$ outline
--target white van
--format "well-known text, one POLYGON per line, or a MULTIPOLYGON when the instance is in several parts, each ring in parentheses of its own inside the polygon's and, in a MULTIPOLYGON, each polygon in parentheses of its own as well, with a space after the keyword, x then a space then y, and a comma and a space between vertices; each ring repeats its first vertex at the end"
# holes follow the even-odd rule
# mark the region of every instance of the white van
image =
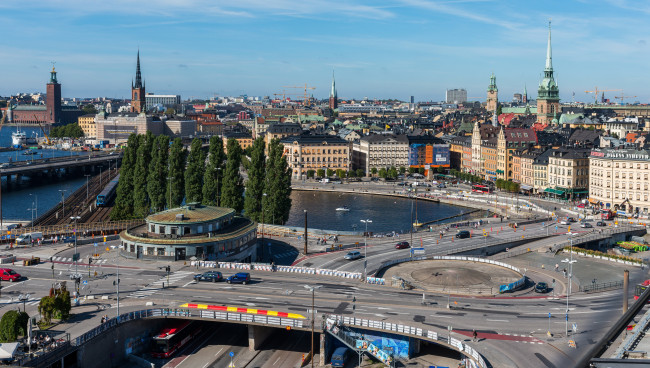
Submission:
POLYGON ((32 233, 29 233, 23 234, 16 238, 16 244, 31 244, 32 242, 36 243, 38 240, 43 238, 43 233, 41 232, 36 232, 32 233))

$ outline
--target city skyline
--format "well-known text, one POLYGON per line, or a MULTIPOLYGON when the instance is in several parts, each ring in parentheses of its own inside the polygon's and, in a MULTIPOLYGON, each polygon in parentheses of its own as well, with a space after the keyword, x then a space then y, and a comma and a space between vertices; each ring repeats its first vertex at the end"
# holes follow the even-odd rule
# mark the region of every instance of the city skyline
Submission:
POLYGON ((650 27, 643 22, 643 15, 650 13, 650 7, 621 1, 521 4, 512 2, 399 0, 374 2, 308 1, 297 4, 287 1, 266 2, 251 0, 216 5, 204 0, 169 0, 138 4, 125 0, 102 4, 53 0, 40 4, 1 4, 1 18, 6 27, 16 30, 4 43, 0 64, 7 73, 0 87, 0 95, 44 90, 52 60, 56 63, 64 97, 130 97, 129 85, 135 74, 135 55, 140 48, 143 78, 147 83, 147 91, 159 94, 180 94, 185 98, 248 94, 258 96, 286 93, 302 94, 301 90, 282 87, 289 85, 307 85, 317 87, 312 92, 316 98, 328 98, 334 68, 339 98, 390 98, 443 101, 446 89, 465 88, 470 98, 484 100, 491 73, 496 75, 500 101, 509 101, 527 85, 529 98, 534 99, 544 66, 548 18, 553 20, 553 62, 562 102, 580 101, 591 102, 595 96, 583 92, 595 88, 622 90, 604 93, 611 100, 622 94, 637 97, 626 102, 650 100, 643 61, 650 53, 643 31, 650 27))

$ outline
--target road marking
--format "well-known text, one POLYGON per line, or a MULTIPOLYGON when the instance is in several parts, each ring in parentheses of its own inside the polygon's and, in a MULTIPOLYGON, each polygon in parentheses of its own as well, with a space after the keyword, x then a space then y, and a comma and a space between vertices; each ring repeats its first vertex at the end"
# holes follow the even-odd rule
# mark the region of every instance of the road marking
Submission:
POLYGON ((261 297, 255 297, 255 299, 260 300, 268 300, 271 298, 261 297))
POLYGON ((495 322, 509 322, 509 320, 493 319, 486 319, 486 321, 495 322))
POLYGON ((182 286, 182 288, 184 288, 192 284, 197 283, 194 281, 195 280, 191 281, 182 286))
POLYGON ((446 318, 450 319, 454 317, 450 316, 436 315, 431 315, 432 317, 439 318, 446 318))

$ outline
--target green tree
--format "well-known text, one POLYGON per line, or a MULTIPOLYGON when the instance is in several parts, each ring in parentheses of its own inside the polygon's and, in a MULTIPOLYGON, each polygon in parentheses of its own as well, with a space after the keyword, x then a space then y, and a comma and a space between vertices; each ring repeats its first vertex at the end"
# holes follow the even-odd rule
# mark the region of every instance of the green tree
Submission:
POLYGON ((198 202, 198 203, 202 202, 203 180, 203 176, 205 168, 205 155, 202 149, 202 143, 200 139, 194 138, 191 144, 189 154, 187 160, 187 167, 185 171, 185 195, 187 203, 198 202))
POLYGON ((327 177, 329 177, 333 176, 335 172, 333 172, 335 171, 329 168, 327 168, 327 177))
POLYGON ((134 213, 133 202, 133 184, 134 174, 137 157, 137 152, 139 141, 136 134, 131 134, 128 139, 120 171, 120 177, 116 191, 115 205, 110 215, 112 220, 123 220, 133 218, 134 213))
POLYGON ((86 114, 97 114, 98 111, 97 110, 93 104, 87 104, 82 107, 82 111, 86 114))
POLYGON ((169 141, 169 137, 165 135, 160 135, 154 140, 154 144, 152 150, 151 164, 148 176, 147 189, 148 195, 151 203, 151 207, 154 212, 162 211, 165 207, 165 196, 167 183, 168 171, 169 141))
POLYGON ((248 176, 245 193, 244 204, 244 211, 246 216, 256 222, 266 221, 267 219, 262 217, 262 204, 265 187, 266 162, 265 151, 265 143, 263 138, 259 136, 253 143, 250 153, 250 165, 247 172, 248 176))
POLYGON ((266 170, 265 185, 265 191, 268 195, 263 198, 263 205, 266 223, 270 220, 273 224, 284 224, 288 219, 291 206, 291 170, 283 153, 284 148, 278 139, 274 139, 269 143, 268 153, 269 153, 266 170))
POLYGON ((175 109, 173 108, 168 108, 165 110, 165 114, 168 115, 175 115, 176 113, 175 109))
POLYGON ((317 177, 321 177, 321 178, 325 176, 325 170, 323 169, 317 169, 317 177))
POLYGON ((240 174, 240 169, 242 150, 237 140, 232 138, 227 141, 227 159, 221 195, 222 194, 221 202, 223 207, 233 208, 239 214, 243 208, 243 195, 244 191, 243 180, 240 174))
POLYGON ((401 175, 405 174, 406 170, 406 167, 402 166, 399 169, 400 174, 403 174, 401 175))
POLYGON ((391 167, 388 171, 388 177, 393 179, 397 178, 398 174, 397 168, 393 167, 391 167))
POLYGON ((377 168, 374 167, 371 169, 371 173, 373 176, 378 174, 378 172, 377 168))
POLYGON ((64 287, 56 290, 54 297, 54 303, 55 311, 54 316, 59 319, 64 320, 68 319, 70 315, 71 307, 71 303, 70 294, 68 290, 64 287))
POLYGON ((410 174, 413 174, 418 172, 418 169, 415 167, 409 167, 408 170, 410 174))
POLYGON ((344 178, 346 175, 344 170, 342 169, 337 169, 336 172, 336 176, 339 178, 344 178))
POLYGON ((3 314, 0 320, 0 343, 7 343, 17 341, 18 336, 27 336, 27 326, 29 317, 26 313, 15 310, 10 310, 3 314))
POLYGON ((137 155, 135 168, 133 178, 133 200, 134 216, 137 218, 143 218, 150 214, 151 205, 147 189, 147 183, 149 170, 149 166, 151 161, 151 152, 154 139, 153 135, 150 131, 145 135, 139 135, 139 145, 136 153, 137 155))
POLYGON ((387 170, 384 168, 380 168, 382 169, 379 169, 378 175, 380 178, 384 178, 384 180, 387 176, 387 170))
POLYGON ((203 203, 207 205, 220 205, 220 200, 221 186, 223 183, 224 162, 226 158, 223 147, 222 139, 217 136, 211 136, 209 144, 208 161, 205 172, 203 190, 203 203))
POLYGON ((423 175, 425 171, 426 170, 422 167, 421 167, 419 168, 418 169, 418 173, 423 175))
POLYGON ((313 178, 314 178, 316 172, 314 171, 316 170, 311 169, 309 170, 307 170, 307 177, 308 179, 313 178))
POLYGON ((185 196, 185 187, 184 183, 187 151, 184 147, 180 138, 175 138, 171 146, 169 157, 169 177, 170 183, 167 187, 167 192, 165 197, 168 202, 171 198, 171 203, 167 203, 167 208, 172 208, 179 207, 182 203, 185 196))
POLYGON ((357 169, 356 171, 356 175, 357 177, 361 177, 365 176, 365 171, 362 169, 357 169))

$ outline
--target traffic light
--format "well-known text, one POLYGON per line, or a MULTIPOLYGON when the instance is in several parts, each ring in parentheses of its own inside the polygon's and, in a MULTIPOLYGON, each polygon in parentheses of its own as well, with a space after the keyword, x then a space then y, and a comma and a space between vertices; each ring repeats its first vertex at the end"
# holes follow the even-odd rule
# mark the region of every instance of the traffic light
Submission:
POLYGON ((88 262, 89 266, 92 262, 92 258, 90 257, 89 257, 88 262))

